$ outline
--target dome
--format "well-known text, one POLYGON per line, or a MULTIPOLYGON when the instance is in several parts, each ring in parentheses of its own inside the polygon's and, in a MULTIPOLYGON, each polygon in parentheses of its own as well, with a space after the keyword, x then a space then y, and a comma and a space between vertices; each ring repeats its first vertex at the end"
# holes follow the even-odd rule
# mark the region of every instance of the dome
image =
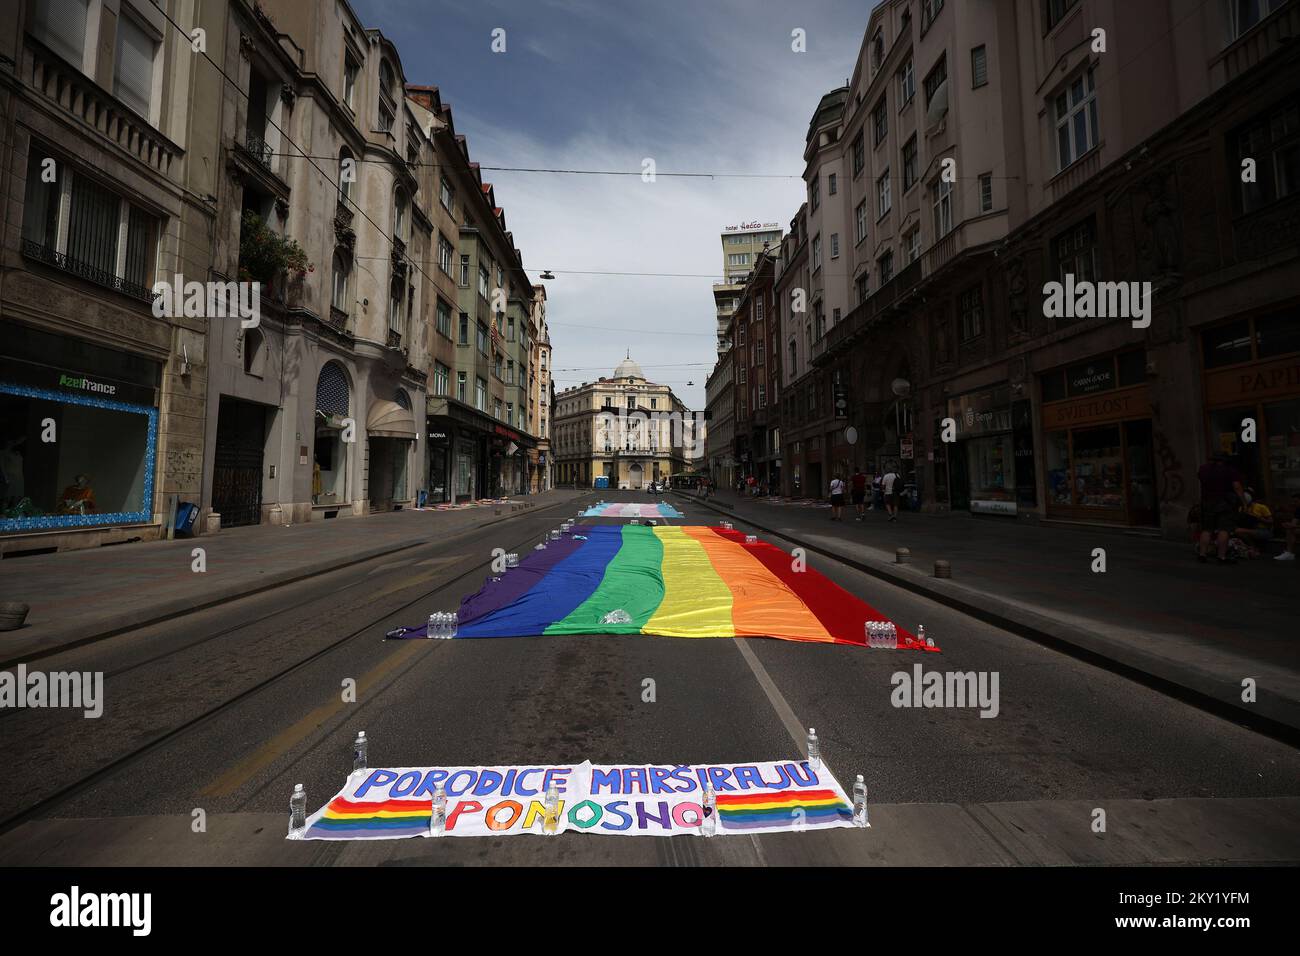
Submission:
POLYGON ((645 376, 640 367, 636 362, 630 359, 630 352, 627 357, 618 365, 614 371, 613 375, 614 379, 631 378, 645 380, 645 376))

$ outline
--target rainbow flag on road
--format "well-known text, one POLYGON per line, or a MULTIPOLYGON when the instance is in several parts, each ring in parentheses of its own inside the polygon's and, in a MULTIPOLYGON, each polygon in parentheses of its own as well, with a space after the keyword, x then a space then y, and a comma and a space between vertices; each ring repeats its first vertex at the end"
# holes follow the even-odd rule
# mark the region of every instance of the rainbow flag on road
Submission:
MULTIPOLYGON (((580 634, 646 634, 683 637, 770 637, 794 641, 865 645, 864 623, 888 620, 882 613, 768 542, 746 543, 743 532, 700 526, 579 526, 542 550, 534 550, 497 582, 490 581, 460 603, 457 637, 475 638, 580 634)), ((900 647, 925 649, 908 630, 898 627, 900 647)), ((425 637, 425 625, 389 632, 393 637, 425 637)))
POLYGON ((606 503, 590 507, 584 512, 583 517, 604 517, 627 518, 680 518, 684 516, 673 505, 665 503, 606 503))
POLYGON ((303 838, 345 839, 351 837, 377 836, 394 837, 418 836, 428 831, 432 812, 432 801, 392 799, 380 802, 352 801, 340 796, 330 801, 319 818, 306 831, 303 838))
POLYGON ((725 830, 752 829, 789 824, 815 826, 845 821, 852 822, 853 814, 852 807, 833 790, 825 789, 742 794, 716 794, 716 804, 721 828, 725 830))

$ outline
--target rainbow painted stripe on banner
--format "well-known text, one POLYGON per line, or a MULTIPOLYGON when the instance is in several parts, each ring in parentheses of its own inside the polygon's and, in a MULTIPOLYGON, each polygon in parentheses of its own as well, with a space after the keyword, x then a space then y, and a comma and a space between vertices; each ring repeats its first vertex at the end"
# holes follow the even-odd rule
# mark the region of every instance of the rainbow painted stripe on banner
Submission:
POLYGON ((833 789, 741 794, 717 794, 716 802, 720 826, 728 830, 753 829, 788 824, 816 826, 845 821, 852 822, 853 810, 833 789))
POLYGON ((332 839, 345 839, 349 837, 381 835, 391 837, 417 836, 428 832, 432 813, 432 800, 404 800, 394 799, 381 802, 364 802, 352 801, 340 796, 330 801, 319 818, 308 830, 304 837, 326 837, 332 839))
POLYGON ((663 518, 680 518, 684 516, 673 505, 665 503, 609 503, 590 507, 584 512, 583 517, 603 517, 648 519, 663 518))
MULTIPOLYGON (((883 614, 774 545, 760 541, 747 544, 743 532, 702 526, 579 526, 544 549, 530 552, 518 567, 463 600, 458 613, 458 638, 473 638, 584 634, 641 634, 684 637, 769 637, 795 641, 866 646, 864 623, 888 620, 883 614)), ((919 643, 911 633, 899 627, 900 648, 939 650, 919 643)), ((427 628, 419 625, 390 632, 393 637, 425 637, 427 628)))

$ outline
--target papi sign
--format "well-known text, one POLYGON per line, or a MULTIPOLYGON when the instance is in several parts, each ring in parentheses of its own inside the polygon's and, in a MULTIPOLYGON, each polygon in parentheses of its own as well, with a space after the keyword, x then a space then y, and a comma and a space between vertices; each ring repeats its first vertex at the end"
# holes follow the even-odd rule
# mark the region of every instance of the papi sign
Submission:
POLYGON ((447 799, 444 835, 469 837, 543 833, 545 791, 555 783, 560 797, 558 830, 602 834, 668 836, 700 833, 703 787, 711 783, 716 794, 717 834, 758 833, 853 826, 852 804, 825 765, 814 771, 805 760, 724 765, 604 766, 584 762, 576 765, 369 769, 352 773, 343 789, 309 819, 300 839, 347 840, 429 836, 434 789, 442 784, 447 799))

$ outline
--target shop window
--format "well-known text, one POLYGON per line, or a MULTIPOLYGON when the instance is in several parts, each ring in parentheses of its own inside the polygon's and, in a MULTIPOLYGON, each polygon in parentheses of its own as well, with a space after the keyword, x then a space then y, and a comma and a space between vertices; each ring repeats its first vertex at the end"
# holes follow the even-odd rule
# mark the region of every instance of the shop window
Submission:
POLYGON ((1119 425, 1112 425, 1098 428, 1076 430, 1071 434, 1074 462, 1074 477, 1076 504, 1081 507, 1103 509, 1124 509, 1124 468, 1119 425))
POLYGON ((1252 360, 1251 336, 1249 321, 1242 319, 1206 330, 1201 334, 1204 364, 1207 369, 1222 367, 1252 360))
POLYGON ((1044 437, 1047 489, 1047 500, 1049 505, 1068 507, 1073 505, 1073 499, 1070 462, 1069 433, 1065 431, 1047 433, 1044 437))
POLYGON ((350 387, 343 369, 337 362, 328 362, 322 368, 318 378, 316 397, 316 420, 313 477, 313 504, 331 504, 346 500, 346 478, 347 446, 342 439, 343 422, 350 413, 350 387))
POLYGON ((1285 312, 1255 319, 1255 331, 1257 356, 1262 359, 1300 352, 1300 315, 1294 312, 1285 312))
POLYGON ((87 526, 149 520, 157 427, 157 409, 97 397, 0 383, 0 531, 87 526), (51 443, 40 440, 47 420, 53 420, 59 440, 51 443))
POLYGON ((1275 506, 1285 505, 1289 508, 1293 503, 1288 500, 1290 495, 1300 491, 1300 400, 1291 400, 1264 406, 1269 478, 1268 486, 1275 506))

